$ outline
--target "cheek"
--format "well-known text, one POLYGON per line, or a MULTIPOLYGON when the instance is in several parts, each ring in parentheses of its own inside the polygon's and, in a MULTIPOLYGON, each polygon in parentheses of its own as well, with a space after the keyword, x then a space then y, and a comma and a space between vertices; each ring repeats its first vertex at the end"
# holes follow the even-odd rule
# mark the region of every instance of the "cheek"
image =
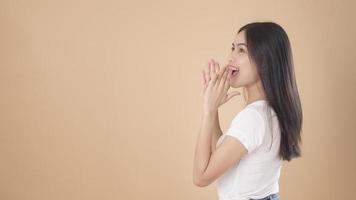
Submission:
POLYGON ((248 59, 246 60, 240 60, 240 63, 239 61, 238 65, 240 69, 238 76, 232 80, 233 85, 238 86, 244 86, 249 85, 257 81, 258 79, 258 75, 256 67, 250 63, 248 59))
POLYGON ((250 62, 248 58, 247 59, 247 55, 246 57, 242 57, 239 61, 238 66, 240 67, 240 71, 242 78, 247 79, 251 79, 251 77, 253 77, 254 72, 253 67, 250 62))
POLYGON ((257 80, 258 82, 259 77, 257 71, 257 69, 253 66, 250 65, 250 67, 249 65, 247 69, 246 67, 246 71, 244 75, 245 80, 245 84, 247 85, 255 83, 257 80))

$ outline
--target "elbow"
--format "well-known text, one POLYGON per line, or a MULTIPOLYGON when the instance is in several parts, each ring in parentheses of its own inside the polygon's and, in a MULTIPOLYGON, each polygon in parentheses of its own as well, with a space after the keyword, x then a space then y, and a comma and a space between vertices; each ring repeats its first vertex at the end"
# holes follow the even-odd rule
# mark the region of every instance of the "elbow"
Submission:
POLYGON ((193 184, 198 187, 205 187, 201 184, 202 183, 196 180, 193 180, 193 184))
POLYGON ((193 180, 193 184, 198 187, 205 187, 209 185, 209 183, 205 181, 202 180, 202 179, 194 177, 193 180))

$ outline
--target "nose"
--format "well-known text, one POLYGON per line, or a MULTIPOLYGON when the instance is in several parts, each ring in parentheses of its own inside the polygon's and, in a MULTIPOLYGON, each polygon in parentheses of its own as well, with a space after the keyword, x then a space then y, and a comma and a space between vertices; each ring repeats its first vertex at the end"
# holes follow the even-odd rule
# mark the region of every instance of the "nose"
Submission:
POLYGON ((235 59, 232 53, 230 53, 227 58, 227 62, 230 64, 234 63, 235 61, 235 59))

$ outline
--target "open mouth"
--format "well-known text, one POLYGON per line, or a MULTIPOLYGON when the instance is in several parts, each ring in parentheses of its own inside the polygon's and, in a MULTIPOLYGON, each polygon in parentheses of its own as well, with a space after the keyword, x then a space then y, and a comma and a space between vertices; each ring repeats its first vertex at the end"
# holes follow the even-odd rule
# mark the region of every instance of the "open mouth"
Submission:
POLYGON ((233 76, 237 74, 238 72, 238 70, 232 70, 231 76, 232 75, 233 76))
POLYGON ((231 75, 234 76, 238 74, 239 70, 239 68, 231 65, 229 65, 229 67, 232 71, 231 70, 231 75))

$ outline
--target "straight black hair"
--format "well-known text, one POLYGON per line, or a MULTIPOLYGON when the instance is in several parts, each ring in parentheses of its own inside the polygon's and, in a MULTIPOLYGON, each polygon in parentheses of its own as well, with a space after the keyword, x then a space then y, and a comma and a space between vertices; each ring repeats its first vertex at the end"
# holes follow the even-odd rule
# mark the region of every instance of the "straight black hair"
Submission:
POLYGON ((293 59, 291 47, 289 39, 283 28, 279 25, 273 22, 253 22, 241 27, 238 32, 245 31, 245 34, 250 60, 254 62, 257 68, 265 93, 268 104, 275 112, 278 120, 281 136, 279 153, 279 157, 283 160, 289 161, 293 159, 301 156, 301 147, 300 149, 303 117, 300 99, 295 77, 293 59))

